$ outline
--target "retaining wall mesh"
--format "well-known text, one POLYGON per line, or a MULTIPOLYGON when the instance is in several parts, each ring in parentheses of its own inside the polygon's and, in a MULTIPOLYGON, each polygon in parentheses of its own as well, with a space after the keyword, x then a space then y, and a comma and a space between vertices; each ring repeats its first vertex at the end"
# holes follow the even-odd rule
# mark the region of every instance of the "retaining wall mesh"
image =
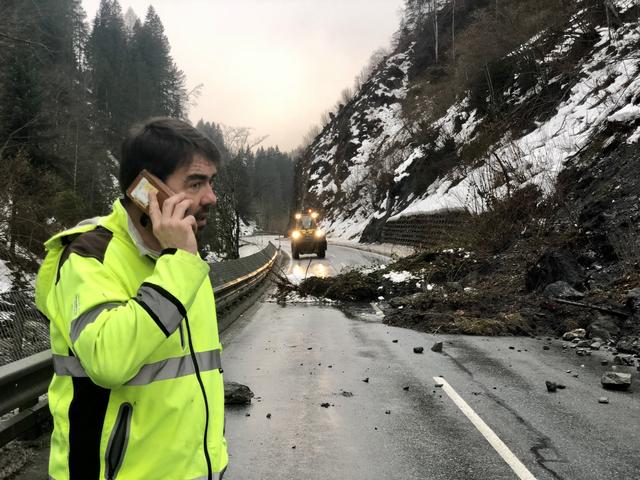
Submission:
POLYGON ((32 291, 13 291, 0 294, 0 366, 40 352, 49 348, 49 326, 47 320, 36 310, 32 291))
POLYGON ((383 228, 382 239, 384 243, 391 243, 424 248, 446 245, 454 246, 464 238, 464 234, 469 225, 471 219, 470 215, 464 212, 453 211, 449 212, 436 213, 428 215, 418 215, 403 217, 393 221, 388 221, 383 228))

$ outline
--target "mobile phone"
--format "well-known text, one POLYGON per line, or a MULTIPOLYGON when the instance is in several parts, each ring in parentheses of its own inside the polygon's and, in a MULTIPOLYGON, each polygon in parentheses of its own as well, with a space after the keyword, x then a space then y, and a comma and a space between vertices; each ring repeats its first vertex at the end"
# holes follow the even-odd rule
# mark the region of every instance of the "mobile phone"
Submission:
POLYGON ((145 169, 143 169, 126 191, 126 195, 144 212, 149 216, 149 192, 153 191, 156 192, 160 210, 164 201, 175 194, 163 181, 145 169))

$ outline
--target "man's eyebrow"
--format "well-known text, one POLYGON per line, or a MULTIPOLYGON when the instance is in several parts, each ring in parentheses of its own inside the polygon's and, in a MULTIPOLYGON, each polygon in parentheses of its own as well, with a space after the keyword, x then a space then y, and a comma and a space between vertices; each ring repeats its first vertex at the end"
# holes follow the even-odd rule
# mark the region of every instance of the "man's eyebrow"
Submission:
POLYGON ((191 174, 186 177, 185 182, 188 182, 196 180, 207 181, 208 181, 212 178, 216 176, 215 175, 209 176, 202 174, 191 174))

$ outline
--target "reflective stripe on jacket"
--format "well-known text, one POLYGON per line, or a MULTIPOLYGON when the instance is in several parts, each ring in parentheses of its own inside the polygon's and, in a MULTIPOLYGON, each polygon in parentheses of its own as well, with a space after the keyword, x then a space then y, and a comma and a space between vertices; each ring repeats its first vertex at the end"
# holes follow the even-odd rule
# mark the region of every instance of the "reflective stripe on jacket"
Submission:
POLYGON ((223 431, 224 393, 214 295, 209 279, 209 265, 198 257, 182 250, 168 251, 156 259, 141 254, 129 235, 126 209, 116 200, 111 214, 54 236, 45 245, 47 252, 36 281, 36 304, 50 321, 51 344, 55 374, 49 388, 49 403, 54 422, 48 475, 56 480, 149 479, 180 480, 215 477, 226 467, 228 459, 223 431))

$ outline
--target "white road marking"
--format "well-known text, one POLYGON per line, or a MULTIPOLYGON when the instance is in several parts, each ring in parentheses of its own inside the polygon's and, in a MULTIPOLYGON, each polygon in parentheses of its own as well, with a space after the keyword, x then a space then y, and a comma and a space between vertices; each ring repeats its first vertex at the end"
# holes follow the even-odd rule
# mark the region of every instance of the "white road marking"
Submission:
POLYGON ((516 474, 520 480, 536 480, 535 478, 524 465, 511 451, 493 431, 457 393, 443 377, 433 377, 436 383, 442 384, 442 388, 464 414, 472 423, 516 474))
POLYGON ((384 317, 384 312, 379 308, 377 303, 370 302, 373 308, 376 312, 377 315, 380 316, 384 317))

